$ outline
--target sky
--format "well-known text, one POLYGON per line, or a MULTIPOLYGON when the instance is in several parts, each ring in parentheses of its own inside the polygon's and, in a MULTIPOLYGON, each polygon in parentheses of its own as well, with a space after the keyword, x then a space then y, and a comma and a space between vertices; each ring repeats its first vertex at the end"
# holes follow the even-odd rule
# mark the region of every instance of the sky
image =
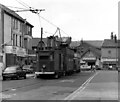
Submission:
MULTIPOLYGON (((76 41, 80 41, 81 39, 86 40, 100 40, 109 39, 110 37, 111 32, 112 32, 117 35, 118 35, 118 1, 120 0, 0 0, 0 3, 8 7, 13 10, 18 10, 18 8, 16 9, 12 7, 17 7, 21 8, 28 9, 28 7, 32 7, 36 9, 45 9, 45 11, 40 12, 39 16, 36 14, 29 11, 23 12, 21 12, 17 13, 21 16, 34 26, 32 34, 33 34, 33 37, 40 37, 41 35, 41 33, 40 28, 43 27, 43 37, 47 37, 53 35, 58 27, 61 29, 61 36, 64 37, 68 37, 68 36, 72 37, 72 40, 76 41), (24 6, 23 4, 24 2, 24 6)), ((55 34, 59 36, 59 33, 58 32, 55 34)))

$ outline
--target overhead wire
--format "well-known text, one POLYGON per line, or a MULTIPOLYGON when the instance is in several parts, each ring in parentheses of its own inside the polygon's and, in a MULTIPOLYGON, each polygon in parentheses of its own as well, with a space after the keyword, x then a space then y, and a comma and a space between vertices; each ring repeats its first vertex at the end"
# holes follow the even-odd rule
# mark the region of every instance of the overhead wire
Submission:
POLYGON ((26 5, 26 7, 30 8, 30 6, 26 3, 21 0, 18 0, 25 5, 26 5))
POLYGON ((52 22, 41 16, 40 15, 41 18, 50 24, 57 28, 60 28, 58 26, 52 23, 52 22))
POLYGON ((31 7, 21 1, 20 0, 16 0, 18 3, 27 8, 29 8, 31 7))
POLYGON ((22 9, 26 9, 24 8, 16 7, 10 6, 5 6, 11 8, 22 9))
POLYGON ((65 31, 61 29, 61 28, 54 24, 52 22, 41 16, 40 17, 47 22, 55 27, 60 29, 62 32, 68 36, 70 36, 66 33, 65 32, 65 31))
MULTIPOLYGON (((40 12, 37 12, 37 14, 39 18, 40 26, 42 26, 40 18, 41 18, 47 22, 52 25, 58 29, 59 27, 59 30, 60 30, 65 34, 68 36, 70 36, 66 33, 65 32, 65 31, 61 29, 61 28, 54 24, 50 21, 40 15, 40 12)), ((35 9, 31 7, 22 1, 20 0, 19 1, 17 0, 16 1, 25 7, 30 9, 32 9, 30 8, 35 9)), ((60 32, 61 31, 59 31, 59 32, 60 32)))
POLYGON ((37 14, 39 19, 40 27, 42 27, 40 16, 41 15, 37 14))

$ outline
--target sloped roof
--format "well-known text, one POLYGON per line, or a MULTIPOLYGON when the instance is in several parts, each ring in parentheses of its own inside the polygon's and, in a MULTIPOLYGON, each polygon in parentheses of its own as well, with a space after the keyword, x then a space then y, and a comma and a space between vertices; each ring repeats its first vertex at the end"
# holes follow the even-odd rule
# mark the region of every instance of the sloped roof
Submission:
POLYGON ((93 52, 97 57, 100 57, 101 56, 101 52, 100 47, 98 50, 98 47, 93 46, 89 44, 84 41, 82 42, 81 43, 79 47, 79 50, 83 52, 82 53, 80 52, 81 57, 83 57, 89 50, 93 52))
MULTIPOLYGON (((88 43, 88 44, 97 48, 101 48, 102 44, 103 44, 103 40, 84 40, 84 42, 88 43)), ((81 41, 72 41, 70 45, 70 47, 78 47, 81 43, 81 41)))
MULTIPOLYGON (((0 9, 1 7, 4 11, 5 12, 10 15, 18 19, 23 22, 25 22, 25 19, 24 19, 12 10, 1 4, 0 5, 0 9)), ((33 25, 32 25, 28 22, 26 22, 27 24, 33 27, 33 25)))
POLYGON ((105 39, 102 45, 102 48, 114 48, 118 46, 120 47, 120 40, 117 41, 117 43, 112 39, 105 39))
POLYGON ((103 44, 103 40, 85 40, 85 42, 95 47, 100 48, 101 48, 102 44, 103 44))
POLYGON ((70 43, 70 47, 76 47, 80 45, 80 41, 73 41, 70 43))

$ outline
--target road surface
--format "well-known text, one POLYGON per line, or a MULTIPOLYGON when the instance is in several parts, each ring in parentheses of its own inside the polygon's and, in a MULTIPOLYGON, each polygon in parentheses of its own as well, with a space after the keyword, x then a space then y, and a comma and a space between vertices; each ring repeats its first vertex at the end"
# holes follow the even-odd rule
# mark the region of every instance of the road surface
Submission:
POLYGON ((71 75, 73 76, 69 76, 63 77, 59 79, 39 79, 29 78, 31 79, 22 80, 4 81, 2 85, 3 85, 3 99, 10 100, 56 100, 67 101, 71 102, 75 100, 79 100, 79 102, 115 102, 113 101, 118 102, 118 85, 119 87, 118 80, 119 80, 118 77, 119 76, 117 71, 103 71, 91 72, 87 71, 89 72, 83 72, 76 74, 71 75), (8 83, 10 84, 7 84, 8 83), (89 101, 90 100, 92 101, 89 101))
POLYGON ((90 77, 95 73, 93 72, 87 71, 89 72, 83 72, 74 74, 70 76, 60 77, 62 78, 56 79, 51 79, 53 78, 45 79, 40 79, 28 78, 25 80, 9 80, 3 81, 2 85, 2 89, 3 99, 8 100, 62 100, 70 94, 74 92, 80 86, 90 77))

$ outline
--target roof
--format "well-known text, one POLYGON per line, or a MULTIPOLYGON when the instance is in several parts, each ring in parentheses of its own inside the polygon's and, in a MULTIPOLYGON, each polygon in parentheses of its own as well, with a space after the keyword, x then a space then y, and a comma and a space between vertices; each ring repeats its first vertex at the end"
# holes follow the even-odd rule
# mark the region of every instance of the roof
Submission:
POLYGON ((97 47, 93 46, 90 44, 89 44, 85 41, 81 42, 81 43, 79 47, 79 49, 81 57, 82 57, 89 51, 93 52, 97 57, 100 57, 101 55, 101 49, 97 47), (82 52, 81 53, 81 51, 82 51, 82 52))
MULTIPOLYGON (((103 40, 84 40, 84 42, 88 43, 88 44, 97 48, 101 48, 102 44, 103 44, 103 40)), ((81 43, 81 41, 72 41, 70 45, 72 47, 78 47, 81 43)))
POLYGON ((70 47, 76 47, 80 45, 80 41, 73 41, 70 43, 70 47))
MULTIPOLYGON (((30 41, 32 41, 32 47, 36 47, 41 39, 41 38, 34 38, 30 41)), ((47 38, 42 38, 42 41, 46 44, 47 44, 47 38)))
POLYGON ((100 48, 101 48, 102 44, 103 44, 103 40, 85 40, 85 42, 95 47, 100 48))
POLYGON ((117 44, 113 39, 105 39, 102 45, 102 48, 116 48, 117 46, 120 47, 120 40, 117 40, 117 44))
MULTIPOLYGON (((25 22, 25 20, 26 19, 24 19, 16 13, 14 13, 16 12, 12 10, 1 4, 0 5, 0 9, 1 7, 4 11, 6 13, 18 19, 23 22, 25 22)), ((26 24, 27 24, 33 27, 33 25, 32 25, 28 22, 26 20, 26 24)))

